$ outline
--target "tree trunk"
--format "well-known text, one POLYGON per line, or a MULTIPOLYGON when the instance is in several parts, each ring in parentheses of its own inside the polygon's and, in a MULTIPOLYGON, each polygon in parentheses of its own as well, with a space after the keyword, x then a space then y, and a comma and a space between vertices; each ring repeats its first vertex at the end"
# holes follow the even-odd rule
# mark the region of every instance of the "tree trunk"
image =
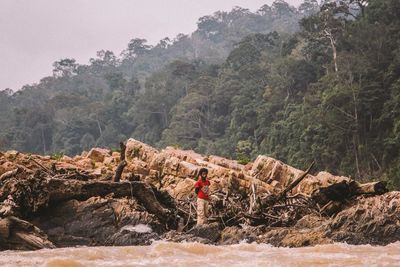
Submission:
POLYGON ((47 152, 46 145, 44 132, 43 125, 41 128, 41 135, 43 147, 43 155, 46 155, 46 150, 47 152))
POLYGON ((354 110, 354 118, 355 128, 353 131, 353 136, 354 152, 355 156, 357 173, 357 177, 360 177, 361 175, 360 171, 359 156, 359 142, 360 144, 359 129, 358 110, 357 103, 357 99, 354 87, 353 86, 351 82, 351 84, 352 91, 354 110))
POLYGON ((49 248, 55 248, 52 242, 48 240, 46 235, 41 230, 30 223, 13 216, 8 216, 10 217, 0 219, 0 250, 6 250, 10 249, 15 250, 27 250, 49 248))
POLYGON ((74 199, 81 200, 86 200, 91 197, 98 196, 103 197, 110 194, 117 198, 124 197, 135 197, 146 209, 146 210, 153 214, 162 221, 166 221, 169 217, 169 211, 160 204, 156 197, 152 188, 148 184, 139 181, 129 182, 118 182, 88 181, 68 180, 52 178, 48 180, 49 202, 52 203, 74 199))
POLYGON ((115 177, 114 175, 113 182, 119 182, 124 169, 127 164, 126 159, 125 161, 125 157, 126 145, 122 142, 120 142, 120 162, 116 170, 115 177))
POLYGON ((339 72, 338 71, 337 59, 337 55, 336 42, 330 31, 326 30, 324 30, 326 37, 330 40, 330 44, 331 44, 333 58, 334 64, 335 73, 339 72))

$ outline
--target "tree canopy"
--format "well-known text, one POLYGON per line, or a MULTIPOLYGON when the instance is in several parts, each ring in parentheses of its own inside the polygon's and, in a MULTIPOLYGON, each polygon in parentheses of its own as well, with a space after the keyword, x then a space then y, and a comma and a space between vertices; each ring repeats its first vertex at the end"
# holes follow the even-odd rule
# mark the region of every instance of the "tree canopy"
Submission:
POLYGON ((171 145, 208 154, 216 154, 237 159, 245 163, 259 154, 270 155, 300 168, 305 168, 310 161, 315 160, 317 168, 363 180, 380 177, 386 179, 392 187, 400 188, 400 2, 396 0, 360 0, 326 1, 322 6, 313 0, 307 0, 296 9, 281 0, 277 0, 270 6, 264 5, 256 13, 237 7, 230 12, 217 12, 199 19, 197 30, 190 35, 180 34, 173 39, 165 38, 153 47, 141 38, 132 39, 119 57, 110 51, 99 51, 88 65, 80 65, 73 59, 62 59, 54 63, 53 77, 44 77, 38 84, 26 86, 16 92, 0 91, 0 149, 14 149, 37 153, 56 153, 75 154, 94 146, 116 147, 119 141, 131 137, 161 147, 171 145))

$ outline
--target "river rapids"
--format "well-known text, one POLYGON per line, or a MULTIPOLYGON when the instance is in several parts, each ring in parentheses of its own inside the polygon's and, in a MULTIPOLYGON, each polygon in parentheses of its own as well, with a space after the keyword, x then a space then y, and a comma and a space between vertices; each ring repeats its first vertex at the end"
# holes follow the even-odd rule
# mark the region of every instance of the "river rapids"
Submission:
POLYGON ((51 249, 27 252, 11 251, 0 252, 0 266, 25 266, 66 267, 97 266, 111 266, 115 267, 132 266, 226 266, 334 266, 400 266, 400 241, 386 246, 355 245, 339 244, 319 245, 314 247, 292 248, 275 247, 265 244, 250 244, 244 243, 235 245, 223 246, 206 245, 197 243, 174 243, 158 241, 149 246, 107 247, 86 247, 51 249))

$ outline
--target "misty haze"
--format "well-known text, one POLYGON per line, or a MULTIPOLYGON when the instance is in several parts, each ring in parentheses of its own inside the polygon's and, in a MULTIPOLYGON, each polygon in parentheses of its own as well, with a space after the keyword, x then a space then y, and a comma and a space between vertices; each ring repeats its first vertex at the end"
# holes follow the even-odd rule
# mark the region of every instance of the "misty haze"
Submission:
MULTIPOLYGON (((88 0, 55 1, 51 0, 2 0, 0 4, 0 55, 2 59, 0 63, 0 90, 8 88, 16 90, 27 84, 37 83, 41 78, 51 75, 52 63, 63 58, 73 58, 82 64, 87 64, 90 58, 96 56, 96 52, 103 49, 113 51, 117 56, 125 48, 130 39, 137 37, 147 39, 149 43, 153 45, 163 38, 168 37, 172 39, 179 33, 189 34, 195 30, 198 18, 209 15, 218 10, 229 11, 237 5, 255 11, 264 4, 271 4, 273 0, 220 0, 216 1, 206 0, 170 0, 166 1, 158 0, 139 1, 135 0, 88 0)), ((301 0, 289 0, 288 3, 298 6, 301 0)))

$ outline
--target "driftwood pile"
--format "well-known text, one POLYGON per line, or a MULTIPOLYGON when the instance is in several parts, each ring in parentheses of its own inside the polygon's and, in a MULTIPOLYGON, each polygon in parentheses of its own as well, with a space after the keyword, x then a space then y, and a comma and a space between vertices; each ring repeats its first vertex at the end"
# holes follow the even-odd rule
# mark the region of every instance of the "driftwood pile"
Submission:
POLYGON ((199 167, 208 167, 211 184, 211 208, 209 221, 220 231, 246 225, 252 227, 290 227, 295 225, 306 216, 314 215, 320 218, 329 218, 355 203, 360 195, 367 196, 380 195, 388 192, 383 182, 361 184, 346 177, 334 176, 324 172, 314 175, 310 174, 313 164, 304 172, 269 157, 259 156, 255 162, 243 166, 235 161, 213 156, 203 156, 191 151, 185 151, 169 148, 160 151, 130 138, 127 143, 120 143, 121 153, 96 148, 75 157, 52 158, 48 156, 26 155, 16 151, 0 152, 0 249, 32 249, 74 245, 115 245, 148 244, 149 240, 160 238, 169 232, 182 234, 189 233, 196 227, 196 197, 194 193, 194 184, 199 167), (155 233, 137 231, 135 227, 142 224, 151 225, 155 233))
MULTIPOLYGON (((309 195, 299 192, 295 194, 290 194, 291 190, 301 182, 311 170, 314 164, 313 162, 308 169, 279 193, 275 194, 265 193, 257 195, 256 185, 252 185, 249 194, 243 192, 225 192, 219 191, 214 193, 211 198, 210 222, 218 222, 225 227, 230 226, 235 226, 244 224, 254 226, 263 225, 273 227, 289 227, 294 225, 302 218, 306 215, 314 214, 321 217, 333 215, 344 208, 350 201, 361 195, 367 195, 371 196, 384 194, 388 191, 383 182, 374 182, 365 184, 361 184, 353 180, 349 182, 343 180, 342 182, 314 190, 311 195, 309 195)), ((193 195, 191 198, 177 201, 177 208, 182 212, 181 216, 185 217, 186 222, 183 229, 189 229, 196 223, 196 199, 193 195)))

